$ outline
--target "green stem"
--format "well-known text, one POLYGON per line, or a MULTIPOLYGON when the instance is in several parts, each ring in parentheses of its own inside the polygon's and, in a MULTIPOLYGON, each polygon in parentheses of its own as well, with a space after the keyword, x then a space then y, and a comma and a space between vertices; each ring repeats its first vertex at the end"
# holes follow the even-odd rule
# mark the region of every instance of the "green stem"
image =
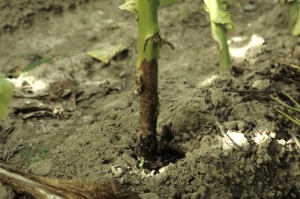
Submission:
POLYGON ((298 1, 296 0, 294 1, 292 1, 288 3, 288 27, 291 33, 293 32, 295 24, 297 20, 299 13, 299 8, 298 1))
POLYGON ((13 96, 13 93, 14 89, 12 84, 6 80, 4 78, 0 77, 0 119, 3 119, 6 115, 8 112, 8 108, 11 100, 13 96))
POLYGON ((229 52, 228 47, 226 33, 227 33, 225 25, 220 23, 215 23, 214 21, 218 16, 219 13, 222 12, 221 6, 219 2, 219 0, 207 0, 206 2, 207 6, 209 9, 209 11, 211 22, 212 38, 216 41, 218 49, 219 55, 219 60, 220 66, 222 70, 229 70, 231 66, 231 61, 229 52))
POLYGON ((231 64, 232 64, 231 62, 230 55, 227 42, 226 32, 227 32, 225 27, 224 26, 224 25, 212 23, 212 29, 213 37, 218 44, 219 59, 220 67, 223 70, 230 70, 231 64))
POLYGON ((137 0, 138 20, 138 55, 137 68, 138 70, 143 60, 145 59, 148 61, 152 61, 150 60, 154 59, 158 60, 159 54, 159 47, 158 42, 154 42, 150 39, 146 41, 147 38, 152 35, 159 32, 158 19, 157 15, 158 1, 156 0, 137 0), (144 50, 145 44, 145 42, 147 42, 146 46, 144 50))

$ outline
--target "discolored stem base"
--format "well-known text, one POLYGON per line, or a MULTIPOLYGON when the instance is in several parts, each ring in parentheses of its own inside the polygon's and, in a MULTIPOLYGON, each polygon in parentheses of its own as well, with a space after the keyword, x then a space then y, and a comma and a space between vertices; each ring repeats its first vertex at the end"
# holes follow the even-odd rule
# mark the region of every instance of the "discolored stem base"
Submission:
POLYGON ((141 63, 141 64, 136 74, 136 87, 140 97, 140 128, 138 134, 138 139, 137 143, 136 150, 138 156, 143 158, 148 161, 152 161, 156 159, 157 145, 156 129, 157 123, 157 118, 159 111, 158 85, 158 65, 156 59, 152 59, 149 63, 145 58, 141 63))

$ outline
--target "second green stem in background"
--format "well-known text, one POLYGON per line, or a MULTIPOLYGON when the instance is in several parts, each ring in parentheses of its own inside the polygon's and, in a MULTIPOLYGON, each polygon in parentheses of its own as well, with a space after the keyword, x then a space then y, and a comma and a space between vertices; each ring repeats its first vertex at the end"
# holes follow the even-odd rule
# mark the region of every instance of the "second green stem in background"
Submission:
POLYGON ((219 55, 219 63, 222 70, 230 70, 231 66, 231 60, 228 47, 226 33, 228 28, 229 29, 233 29, 235 26, 231 20, 230 15, 230 13, 226 11, 227 0, 204 0, 205 4, 205 10, 209 13, 211 25, 212 36, 215 41, 216 41, 218 49, 219 55))

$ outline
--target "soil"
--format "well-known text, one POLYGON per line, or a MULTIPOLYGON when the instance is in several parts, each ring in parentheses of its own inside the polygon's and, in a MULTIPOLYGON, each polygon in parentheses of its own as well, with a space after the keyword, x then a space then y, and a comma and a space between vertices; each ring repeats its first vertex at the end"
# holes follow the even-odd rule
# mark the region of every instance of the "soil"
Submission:
MULTIPOLYGON (((255 8, 247 10, 245 6, 248 2, 243 0, 233 3, 228 7, 237 26, 237 30, 228 32, 228 40, 233 63, 231 73, 220 72, 216 47, 211 37, 209 21, 200 1, 181 0, 170 6, 161 7, 159 11, 160 33, 162 37, 177 44, 175 51, 163 45, 159 62, 159 86, 160 108, 158 123, 159 154, 162 164, 157 170, 151 171, 141 167, 142 163, 135 155, 134 150, 139 120, 139 102, 134 93, 135 64, 137 57, 137 27, 134 14, 118 9, 124 1, 69 0, 57 1, 0 0, 0 73, 6 74, 14 85, 16 90, 9 115, 0 122, 0 152, 1 162, 30 173, 51 178, 68 179, 88 178, 95 181, 113 177, 126 187, 141 194, 148 193, 148 198, 174 199, 235 198, 300 198, 300 159, 299 150, 300 128, 274 109, 278 108, 290 114, 296 114, 284 108, 270 97, 275 97, 293 106, 282 90, 300 102, 300 74, 291 66, 300 64, 300 37, 291 37, 287 28, 287 8, 270 0, 257 0, 251 1, 255 8), (120 44, 125 45, 127 50, 106 64, 88 56, 87 52, 120 44), (32 69, 24 73, 30 65, 32 69)), ((3 197, 14 198, 17 194, 6 186, 1 186, 3 197)))

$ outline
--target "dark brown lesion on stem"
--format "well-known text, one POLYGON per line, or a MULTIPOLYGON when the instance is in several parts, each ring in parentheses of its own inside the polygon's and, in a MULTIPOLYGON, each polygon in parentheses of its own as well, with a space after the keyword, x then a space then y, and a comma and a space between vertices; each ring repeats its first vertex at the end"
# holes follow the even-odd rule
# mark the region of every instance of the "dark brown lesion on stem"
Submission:
POLYGON ((157 143, 158 143, 156 135, 157 118, 159 111, 158 85, 158 66, 156 58, 150 61, 150 62, 144 59, 141 64, 136 74, 136 87, 139 94, 140 100, 140 126, 138 134, 138 140, 136 148, 137 156, 142 157, 151 164, 155 160, 156 156, 157 148, 157 143))

